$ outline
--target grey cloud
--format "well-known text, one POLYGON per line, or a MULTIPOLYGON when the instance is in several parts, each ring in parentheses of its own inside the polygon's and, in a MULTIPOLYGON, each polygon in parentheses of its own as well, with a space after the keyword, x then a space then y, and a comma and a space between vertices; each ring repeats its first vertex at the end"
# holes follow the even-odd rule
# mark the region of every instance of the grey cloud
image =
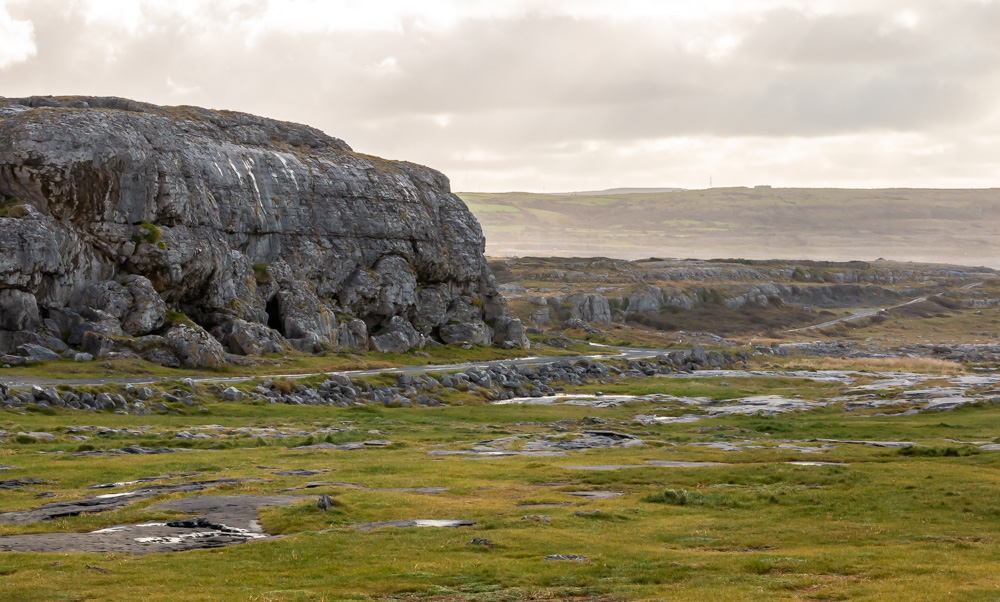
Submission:
POLYGON ((262 33, 250 40, 240 22, 264 2, 244 4, 237 15, 212 7, 198 17, 160 17, 135 38, 111 26, 85 25, 81 14, 55 0, 35 0, 18 8, 15 16, 33 21, 38 54, 32 60, 0 70, 0 95, 87 93, 117 95, 166 104, 194 104, 247 111, 316 125, 363 151, 427 163, 448 172, 487 180, 529 174, 532 182, 623 174, 638 178, 635 166, 648 175, 655 165, 615 158, 613 148, 633 141, 682 136, 725 137, 821 137, 873 132, 925 132, 959 144, 994 112, 1000 92, 1000 2, 916 2, 913 7, 924 16, 915 29, 887 28, 896 9, 813 17, 788 9, 729 19, 715 28, 731 32, 742 41, 732 53, 715 61, 682 42, 682 24, 629 22, 536 15, 466 21, 450 30, 428 30, 408 21, 402 32, 262 33), (478 149, 499 159, 479 161, 467 158, 478 149), (586 151, 585 141, 599 141, 602 151, 586 151), (438 115, 448 115, 447 128, 435 123, 438 115))

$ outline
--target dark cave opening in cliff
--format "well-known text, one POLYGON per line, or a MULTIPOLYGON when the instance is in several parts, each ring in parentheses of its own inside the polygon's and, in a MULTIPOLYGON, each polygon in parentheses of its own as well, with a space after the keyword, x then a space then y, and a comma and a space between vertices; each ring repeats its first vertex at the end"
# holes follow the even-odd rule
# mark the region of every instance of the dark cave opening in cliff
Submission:
POLYGON ((283 337, 285 334, 283 324, 280 314, 280 306, 277 294, 276 295, 267 302, 265 310, 268 316, 268 327, 279 332, 283 337))

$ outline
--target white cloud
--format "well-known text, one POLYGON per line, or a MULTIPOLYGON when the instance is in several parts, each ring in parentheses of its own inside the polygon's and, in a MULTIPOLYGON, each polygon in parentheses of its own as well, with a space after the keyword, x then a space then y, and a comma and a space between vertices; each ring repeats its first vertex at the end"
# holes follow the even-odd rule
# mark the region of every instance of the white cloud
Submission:
POLYGON ((34 38, 34 27, 31 21, 13 19, 8 11, 6 0, 0 0, 0 70, 12 65, 26 61, 37 54, 37 49, 34 38))

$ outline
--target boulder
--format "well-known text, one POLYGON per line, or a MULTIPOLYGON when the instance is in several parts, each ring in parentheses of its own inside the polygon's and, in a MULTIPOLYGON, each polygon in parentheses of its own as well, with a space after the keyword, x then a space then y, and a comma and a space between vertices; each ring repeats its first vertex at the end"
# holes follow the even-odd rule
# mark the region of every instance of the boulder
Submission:
POLYGON ((451 324, 440 327, 440 336, 443 341, 448 344, 459 344, 466 343, 474 345, 485 346, 490 345, 492 341, 492 333, 490 327, 480 320, 475 320, 470 322, 451 324))
POLYGON ((127 275, 122 282, 129 295, 129 303, 126 311, 121 320, 121 329, 130 336, 140 336, 148 334, 161 327, 164 323, 166 312, 166 304, 147 278, 137 275, 127 275))
POLYGON ((222 392, 222 398, 224 401, 235 402, 242 401, 246 395, 241 391, 234 387, 230 386, 222 392))
POLYGON ((167 348, 173 351, 180 363, 187 367, 218 367, 223 364, 225 351, 220 343, 202 328, 194 324, 182 324, 173 327, 164 334, 163 341, 167 348))
POLYGON ((368 334, 367 325, 361 320, 353 319, 349 322, 339 324, 334 336, 334 344, 339 347, 363 350, 368 348, 368 334))
POLYGON ((131 296, 127 289, 116 281, 107 280, 107 281, 89 283, 73 295, 72 299, 73 305, 86 307, 97 311, 120 322, 128 310, 131 300, 131 296))
POLYGON ((530 342, 528 338, 523 325, 520 320, 504 316, 496 318, 493 328, 493 342, 503 347, 510 348, 521 348, 525 349, 530 348, 530 342))
POLYGON ((313 334, 321 340, 328 340, 332 333, 335 322, 328 308, 316 295, 306 281, 296 280, 277 292, 276 303, 270 306, 269 315, 276 313, 268 323, 277 323, 279 332, 289 339, 298 339, 313 334))
POLYGON ((24 344, 17 348, 18 354, 28 358, 32 361, 57 361, 61 359, 61 356, 48 348, 33 344, 24 344))
POLYGON ((601 294, 577 294, 564 297, 549 297, 549 305, 553 307, 558 311, 569 314, 569 320, 578 320, 589 323, 608 324, 612 323, 612 315, 608 299, 601 294))
POLYGON ((375 335, 370 337, 369 344, 372 350, 382 353, 405 353, 411 349, 423 347, 424 337, 414 329, 410 323, 401 317, 397 316, 391 319, 389 324, 375 335))
POLYGON ((38 325, 41 321, 35 296, 30 293, 13 289, 2 289, 0 293, 0 329, 12 331, 20 331, 27 330, 38 325))
POLYGON ((106 357, 116 349, 116 345, 115 340, 101 333, 89 331, 82 334, 80 346, 84 352, 94 358, 99 358, 106 357))
POLYGON ((240 319, 235 319, 221 326, 216 327, 212 332, 216 339, 233 354, 242 355, 261 355, 267 353, 280 353, 287 347, 287 342, 279 333, 264 325, 245 321, 240 319))

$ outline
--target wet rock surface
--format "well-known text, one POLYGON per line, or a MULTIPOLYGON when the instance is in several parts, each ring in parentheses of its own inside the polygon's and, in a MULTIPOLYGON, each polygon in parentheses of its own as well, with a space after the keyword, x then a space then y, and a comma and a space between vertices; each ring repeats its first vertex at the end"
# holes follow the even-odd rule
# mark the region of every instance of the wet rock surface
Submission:
POLYGON ((554 561, 564 561, 585 562, 589 562, 589 558, 584 556, 569 554, 557 554, 555 555, 549 555, 544 558, 545 560, 554 561))
POLYGON ((409 528, 413 527, 436 528, 454 528, 477 525, 476 521, 466 520, 450 520, 428 519, 414 519, 412 520, 400 520, 373 522, 354 525, 350 528, 360 531, 368 531, 380 528, 409 528))
POLYGON ((215 480, 161 485, 153 485, 125 492, 98 495, 86 499, 46 504, 36 509, 4 513, 0 514, 0 523, 13 524, 25 524, 62 518, 108 511, 117 509, 137 501, 169 493, 187 493, 199 491, 215 486, 241 483, 243 479, 219 479, 215 480))
POLYGON ((257 523, 257 510, 263 507, 289 505, 308 498, 297 496, 275 495, 271 496, 237 495, 214 496, 204 495, 168 501, 151 507, 150 511, 171 510, 198 515, 194 518, 114 526, 87 533, 46 533, 0 537, 0 551, 73 553, 72 552, 144 554, 215 548, 270 538, 257 523))
POLYGON ((322 487, 338 487, 380 492, 415 493, 420 494, 435 495, 445 493, 448 489, 445 487, 414 487, 392 488, 374 488, 352 483, 336 481, 312 481, 300 486, 279 490, 278 493, 283 493, 296 490, 307 489, 322 487))

